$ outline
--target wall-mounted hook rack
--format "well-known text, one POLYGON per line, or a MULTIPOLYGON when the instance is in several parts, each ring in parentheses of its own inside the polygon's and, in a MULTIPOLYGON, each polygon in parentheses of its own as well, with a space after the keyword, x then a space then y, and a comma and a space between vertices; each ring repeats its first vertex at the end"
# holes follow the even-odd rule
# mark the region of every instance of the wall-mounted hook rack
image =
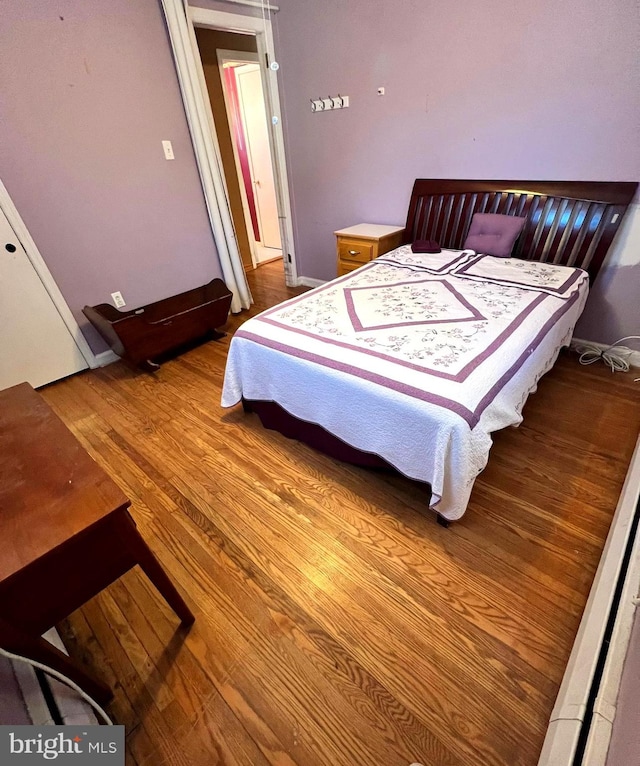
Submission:
POLYGON ((311 109, 312 112, 328 111, 330 110, 346 108, 349 106, 349 97, 338 94, 336 97, 327 96, 326 98, 310 99, 311 109))

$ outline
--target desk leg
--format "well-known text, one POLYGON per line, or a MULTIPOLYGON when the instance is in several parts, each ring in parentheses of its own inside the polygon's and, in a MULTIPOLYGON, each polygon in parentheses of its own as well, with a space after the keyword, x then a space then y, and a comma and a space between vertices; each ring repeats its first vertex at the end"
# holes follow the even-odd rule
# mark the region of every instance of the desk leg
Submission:
POLYGON ((113 697, 113 693, 107 684, 83 671, 73 660, 43 638, 31 636, 5 622, 0 620, 0 646, 11 653, 23 656, 47 666, 63 674, 74 682, 101 705, 107 704, 113 697))
POLYGON ((195 617, 187 605, 138 531, 132 518, 126 513, 129 524, 128 539, 130 549, 137 562, 148 577, 176 614, 184 625, 190 625, 195 621, 195 617))

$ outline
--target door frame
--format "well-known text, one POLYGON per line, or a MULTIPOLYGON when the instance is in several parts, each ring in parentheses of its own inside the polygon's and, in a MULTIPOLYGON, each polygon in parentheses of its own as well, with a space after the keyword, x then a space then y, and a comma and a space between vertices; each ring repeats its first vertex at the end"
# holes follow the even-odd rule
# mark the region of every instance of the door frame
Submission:
MULTIPOLYGON (((195 27, 247 34, 255 36, 260 62, 276 60, 270 19, 189 6, 186 0, 162 0, 185 111, 191 128, 193 148, 199 165, 208 168, 214 182, 210 187, 203 182, 203 190, 208 207, 224 210, 230 221, 229 206, 212 111, 208 97, 202 64, 195 35, 195 27), (186 19, 188 41, 184 39, 182 23, 186 19), (199 84, 199 94, 193 94, 193 83, 199 84), (194 140, 194 128, 198 135, 203 140, 194 140), (218 162, 211 162, 211 157, 216 157, 218 162)), ((285 156, 281 105, 276 71, 260 65, 267 113, 271 114, 276 122, 268 120, 270 143, 276 190, 286 284, 293 287, 298 284, 297 266, 294 245, 290 195, 285 156)), ((234 253, 229 253, 235 266, 242 263, 236 245, 234 253)), ((216 244, 223 233, 214 229, 216 244)))
MULTIPOLYGON (((244 63, 252 63, 259 64, 259 54, 248 51, 237 51, 217 49, 217 57, 227 118, 231 131, 231 121, 230 108, 224 73, 224 63, 231 61, 240 61, 244 63)), ((236 171, 239 181, 240 193, 251 254, 252 262, 255 269, 257 265, 256 244, 251 218, 248 200, 237 150, 236 142, 232 134, 232 149, 236 171)))
POLYGON ((46 264, 37 246, 12 200, 4 184, 0 178, 0 206, 10 225, 21 244, 30 262, 79 350, 89 367, 93 369, 111 361, 111 352, 106 352, 110 357, 104 359, 94 354, 46 264))

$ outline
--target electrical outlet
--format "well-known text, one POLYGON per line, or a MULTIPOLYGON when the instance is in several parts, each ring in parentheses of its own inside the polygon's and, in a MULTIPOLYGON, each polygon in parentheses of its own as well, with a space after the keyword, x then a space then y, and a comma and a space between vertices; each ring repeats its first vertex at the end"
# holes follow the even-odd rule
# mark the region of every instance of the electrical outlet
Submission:
POLYGON ((115 307, 120 308, 124 307, 126 304, 121 292, 118 291, 111 294, 112 299, 115 307))

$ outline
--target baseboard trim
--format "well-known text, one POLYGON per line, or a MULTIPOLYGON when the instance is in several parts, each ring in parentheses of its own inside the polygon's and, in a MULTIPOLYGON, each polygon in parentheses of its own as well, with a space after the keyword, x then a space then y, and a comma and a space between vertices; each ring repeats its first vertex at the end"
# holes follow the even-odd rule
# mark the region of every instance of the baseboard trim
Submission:
POLYGON ((111 350, 108 350, 95 355, 95 364, 91 367, 97 368, 106 366, 114 362, 119 361, 120 357, 111 350))
MULTIPOLYGON (((575 338, 571 342, 571 347, 575 349, 579 346, 587 344, 592 345, 601 350, 609 349, 609 345, 575 338)), ((640 367, 640 351, 632 351, 628 358, 629 364, 634 367, 640 367)))
MULTIPOLYGON (((550 719, 538 766, 570 766, 574 763, 578 742, 587 711, 587 705, 605 633, 607 618, 611 610, 626 548, 630 543, 633 519, 640 496, 640 438, 636 445, 609 532, 550 719)), ((614 712, 620 678, 635 609, 633 598, 637 593, 640 574, 640 536, 632 541, 633 551, 619 607, 620 620, 614 629, 609 648, 609 660, 605 665, 598 697, 608 705, 609 712, 614 712)), ((603 748, 602 728, 593 735, 600 738, 599 744, 589 737, 584 759, 580 762, 585 766, 602 766, 605 760, 597 758, 598 752, 606 754, 608 738, 603 748)), ((594 720, 596 725, 602 710, 594 709, 594 720)))
POLYGON ((326 284, 327 280, 321 280, 313 278, 302 276, 297 278, 297 286, 317 287, 326 284))

